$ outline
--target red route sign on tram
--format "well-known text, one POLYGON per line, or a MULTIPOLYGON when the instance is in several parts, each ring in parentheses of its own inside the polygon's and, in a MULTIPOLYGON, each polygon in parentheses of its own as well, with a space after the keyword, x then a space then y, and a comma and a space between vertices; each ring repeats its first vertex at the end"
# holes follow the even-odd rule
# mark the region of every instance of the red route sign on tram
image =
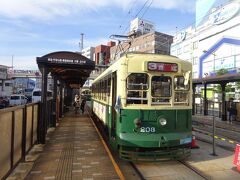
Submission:
POLYGON ((240 171, 240 144, 237 144, 236 147, 235 151, 235 155, 233 164, 237 166, 237 170, 240 171))
POLYGON ((174 63, 170 63, 154 62, 148 62, 148 70, 154 71, 165 72, 177 72, 178 70, 178 65, 174 63))

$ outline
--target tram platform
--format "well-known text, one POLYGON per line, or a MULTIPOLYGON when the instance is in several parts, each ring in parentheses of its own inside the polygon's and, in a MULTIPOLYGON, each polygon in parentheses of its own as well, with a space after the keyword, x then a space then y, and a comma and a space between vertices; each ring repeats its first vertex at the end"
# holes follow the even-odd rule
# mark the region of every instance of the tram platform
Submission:
MULTIPOLYGON (((15 178, 13 175, 8 178, 10 179, 17 179, 21 177, 20 179, 32 179, 36 180, 45 179, 88 179, 119 179, 110 158, 107 153, 91 121, 91 120, 87 114, 79 115, 81 114, 76 115, 72 112, 66 114, 54 131, 48 133, 46 145, 44 146, 42 151, 39 156, 33 164, 31 169, 24 178, 20 175, 15 174, 15 178)), ((23 169, 17 172, 24 172, 28 171, 23 169)))

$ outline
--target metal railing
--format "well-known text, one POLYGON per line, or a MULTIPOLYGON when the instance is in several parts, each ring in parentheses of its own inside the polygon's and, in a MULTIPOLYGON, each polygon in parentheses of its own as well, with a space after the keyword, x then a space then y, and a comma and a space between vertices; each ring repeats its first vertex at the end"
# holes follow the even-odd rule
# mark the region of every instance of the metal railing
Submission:
MULTIPOLYGON (((221 118, 222 114, 222 102, 219 102, 207 101, 207 115, 211 116, 215 115, 213 116, 221 118), (214 102, 214 106, 213 104, 214 102)), ((195 104, 195 114, 202 114, 203 116, 204 112, 204 108, 203 103, 201 104, 195 104)))
POLYGON ((37 141, 38 137, 39 115, 40 107, 39 103, 33 103, 25 105, 13 107, 0 110, 0 151, 1 149, 0 158, 0 179, 5 179, 9 174, 21 160, 25 160, 26 153, 28 152, 37 141))

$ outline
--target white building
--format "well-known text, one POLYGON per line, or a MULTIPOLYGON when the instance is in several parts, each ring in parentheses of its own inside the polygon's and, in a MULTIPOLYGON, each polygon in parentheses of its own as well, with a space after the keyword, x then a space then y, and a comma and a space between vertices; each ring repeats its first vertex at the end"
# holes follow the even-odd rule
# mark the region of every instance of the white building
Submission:
POLYGON ((94 47, 86 47, 88 48, 84 48, 82 51, 82 55, 88 58, 93 61, 94 61, 94 57, 95 49, 94 47))
POLYGON ((133 31, 142 33, 143 34, 150 33, 155 31, 155 27, 154 23, 151 23, 153 22, 147 20, 141 19, 137 17, 136 19, 135 17, 135 19, 131 21, 130 26, 130 32, 134 32, 133 31))
POLYGON ((177 33, 174 37, 173 43, 171 46, 171 54, 177 56, 182 59, 192 62, 193 66, 193 78, 201 78, 207 76, 214 76, 216 72, 220 69, 227 69, 229 73, 237 73, 240 68, 240 0, 196 0, 196 23, 195 27, 190 27, 182 31, 177 33))
POLYGON ((12 94, 13 90, 12 84, 13 84, 12 80, 9 80, 8 73, 8 67, 3 65, 0 65, 0 97, 5 96, 10 96, 12 94))

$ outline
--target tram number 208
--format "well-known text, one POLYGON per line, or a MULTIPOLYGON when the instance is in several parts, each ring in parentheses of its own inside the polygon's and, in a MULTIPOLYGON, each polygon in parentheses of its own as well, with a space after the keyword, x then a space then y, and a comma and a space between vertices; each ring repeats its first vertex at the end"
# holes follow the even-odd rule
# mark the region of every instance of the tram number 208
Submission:
POLYGON ((151 132, 152 133, 156 132, 156 131, 155 127, 141 127, 140 130, 140 132, 145 132, 146 133, 151 132))

